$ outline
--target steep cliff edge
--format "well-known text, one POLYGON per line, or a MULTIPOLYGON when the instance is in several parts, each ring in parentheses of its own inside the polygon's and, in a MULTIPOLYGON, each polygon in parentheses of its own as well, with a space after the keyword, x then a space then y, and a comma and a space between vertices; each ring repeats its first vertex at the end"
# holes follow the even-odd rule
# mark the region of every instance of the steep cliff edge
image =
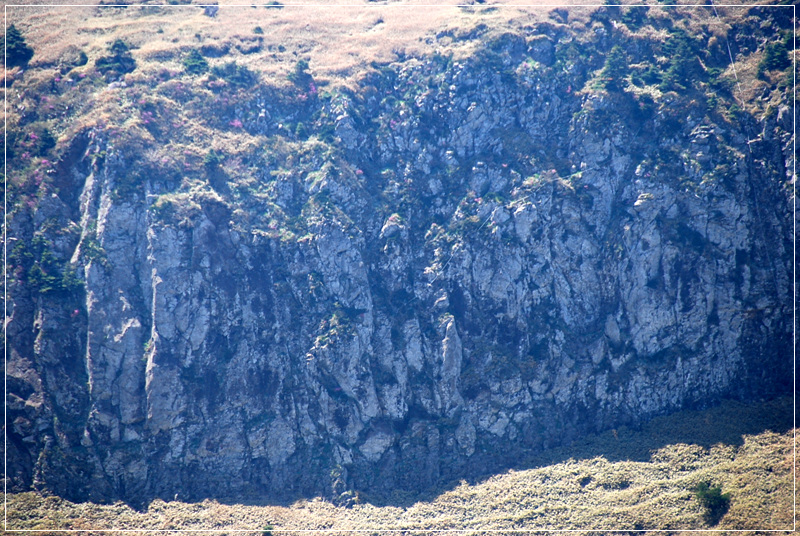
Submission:
POLYGON ((277 499, 322 494, 346 502, 359 490, 379 496, 400 489, 413 490, 499 467, 530 451, 561 444, 584 434, 731 397, 762 398, 792 390, 792 154, 791 68, 765 65, 756 81, 754 66, 792 30, 787 8, 728 9, 719 20, 707 9, 601 8, 576 21, 558 9, 544 21, 481 22, 478 5, 475 26, 430 37, 430 51, 364 67, 352 84, 335 85, 315 75, 314 55, 295 64, 287 82, 263 76, 241 59, 272 46, 261 34, 219 43, 199 38, 163 60, 128 50, 139 65, 125 77, 104 73, 96 57, 85 66, 62 66, 56 82, 29 68, 10 87, 8 294, 6 327, 9 489, 40 489, 81 500, 266 496, 277 499), (737 86, 727 47, 733 52, 746 87, 737 86), (456 56, 446 54, 453 42, 473 47, 456 56), (43 144, 45 130, 58 142, 43 144))

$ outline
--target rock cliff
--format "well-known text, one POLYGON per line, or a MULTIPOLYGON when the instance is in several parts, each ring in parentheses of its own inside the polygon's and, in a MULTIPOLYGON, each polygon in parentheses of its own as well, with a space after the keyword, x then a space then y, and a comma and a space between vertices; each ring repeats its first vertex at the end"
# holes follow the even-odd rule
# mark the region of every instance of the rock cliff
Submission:
POLYGON ((89 64, 75 89, 37 85, 31 68, 9 88, 10 129, 6 343, 9 483, 12 490, 39 488, 74 499, 146 501, 151 498, 264 497, 277 500, 319 494, 341 501, 427 487, 504 466, 528 454, 600 430, 638 423, 681 408, 711 405, 722 398, 759 399, 791 391, 793 170, 791 89, 780 70, 746 71, 792 28, 781 9, 710 11, 598 8, 578 26, 563 9, 536 24, 485 25, 430 37, 430 42, 475 42, 468 55, 418 54, 363 68, 356 85, 324 88, 314 74, 314 55, 278 84, 201 49, 214 69, 208 74, 174 73, 106 81, 89 64), (66 122, 48 115, 46 102, 63 103, 70 91, 94 96, 66 122), (30 155, 42 123, 59 130, 58 144, 30 155), (754 79, 738 89, 726 45, 743 73, 754 79), (624 51, 618 65, 612 61, 616 44, 624 51))

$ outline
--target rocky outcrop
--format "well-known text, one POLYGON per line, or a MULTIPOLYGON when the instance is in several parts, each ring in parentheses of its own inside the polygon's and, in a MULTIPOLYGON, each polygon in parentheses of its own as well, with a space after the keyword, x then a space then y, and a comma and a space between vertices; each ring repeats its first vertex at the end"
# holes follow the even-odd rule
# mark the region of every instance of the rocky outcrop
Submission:
MULTIPOLYGON (((251 181, 222 166, 180 186, 164 173, 146 173, 134 190, 126 186, 132 169, 149 169, 147 152, 110 144, 100 127, 73 142, 85 146, 60 164, 73 183, 30 207, 21 205, 10 214, 9 232, 21 245, 11 259, 7 322, 10 489, 41 488, 75 499, 143 501, 156 496, 170 498, 325 495, 351 501, 354 490, 377 496, 399 489, 412 490, 509 464, 524 455, 603 429, 636 423, 681 408, 710 405, 723 397, 760 398, 787 391, 791 367, 792 219, 787 185, 793 164, 789 108, 762 120, 747 113, 729 117, 699 99, 702 87, 648 101, 636 92, 594 87, 608 41, 599 40, 579 58, 566 27, 546 24, 527 37, 504 33, 464 62, 412 57, 364 77, 361 89, 324 99, 272 100, 270 117, 305 122, 311 135, 303 137, 263 120, 266 86, 241 96, 236 114, 268 155, 251 181), (66 277, 73 269, 80 284, 46 289, 30 275, 49 258, 57 260, 49 274, 66 277), (279 151, 277 140, 293 144, 296 154, 279 151)), ((221 109, 209 125, 231 121, 221 109)), ((637 43, 643 56, 658 43, 637 43)), ((609 19, 596 22, 610 33, 609 19)))

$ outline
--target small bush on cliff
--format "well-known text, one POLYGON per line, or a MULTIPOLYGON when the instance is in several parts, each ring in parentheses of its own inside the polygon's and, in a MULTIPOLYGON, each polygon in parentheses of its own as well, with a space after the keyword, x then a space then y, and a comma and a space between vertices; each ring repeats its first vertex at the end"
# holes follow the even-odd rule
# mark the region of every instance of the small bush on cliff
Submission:
POLYGON ((723 76, 723 69, 712 67, 707 69, 708 81, 709 87, 716 91, 722 91, 730 94, 734 87, 734 81, 731 79, 723 76))
POLYGON ((764 56, 758 65, 758 76, 761 78, 766 71, 778 70, 782 70, 789 66, 791 63, 786 45, 782 42, 776 42, 767 45, 765 49, 764 56))
POLYGON ((630 7, 625 11, 623 13, 621 19, 626 26, 634 32, 643 26, 647 18, 648 9, 645 5, 644 7, 630 7))
POLYGON ((203 160, 203 164, 205 169, 210 172, 218 171, 222 161, 222 157, 212 148, 206 155, 203 160))
POLYGON ((620 90, 624 88, 627 83, 625 77, 628 71, 628 64, 625 52, 618 44, 611 49, 608 55, 606 62, 600 74, 603 87, 609 90, 620 90))
POLYGON ((25 66, 34 55, 34 50, 26 44, 25 40, 17 28, 12 24, 8 29, 6 35, 6 62, 8 67, 25 66))
POLYGON ((663 46, 663 52, 670 59, 669 65, 663 75, 660 87, 663 91, 680 91, 691 87, 693 82, 701 72, 701 67, 697 53, 697 43, 684 30, 676 30, 663 46))
POLYGON ((203 57, 196 49, 192 49, 183 59, 183 64, 186 71, 190 74, 194 74, 198 75, 207 72, 209 68, 207 61, 203 57))
POLYGON ((700 482, 694 489, 695 495, 705 510, 704 518, 709 525, 716 525, 729 509, 730 503, 730 493, 721 493, 721 487, 710 487, 709 483, 705 482, 700 482))
POLYGON ((314 80, 308 71, 309 65, 308 61, 300 59, 297 63, 293 71, 288 76, 289 81, 300 87, 307 87, 314 80))
POLYGON ((83 283, 69 263, 64 263, 58 260, 52 250, 52 243, 41 236, 37 236, 31 241, 29 246, 22 242, 16 245, 9 256, 10 265, 14 266, 20 280, 32 290, 41 294, 50 293, 70 293, 82 287, 83 283))
POLYGON ((96 62, 96 69, 108 79, 118 78, 122 75, 133 71, 136 67, 136 63, 130 53, 129 47, 124 41, 117 39, 110 45, 109 49, 110 55, 99 58, 96 62))
POLYGON ((220 66, 216 66, 212 68, 212 74, 223 79, 232 85, 245 87, 253 85, 256 81, 257 77, 255 73, 243 66, 241 66, 234 62, 230 62, 220 66))
POLYGON ((31 124, 30 129, 27 133, 21 132, 10 132, 9 141, 9 145, 14 148, 14 152, 19 152, 23 154, 27 154, 27 157, 36 156, 45 156, 52 149, 56 146, 56 140, 45 122, 36 122, 31 124))

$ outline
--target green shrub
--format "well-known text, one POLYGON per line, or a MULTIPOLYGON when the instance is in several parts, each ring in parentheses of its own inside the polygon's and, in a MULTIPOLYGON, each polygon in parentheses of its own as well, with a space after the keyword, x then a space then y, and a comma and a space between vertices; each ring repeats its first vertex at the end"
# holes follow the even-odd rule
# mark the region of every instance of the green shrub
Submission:
POLYGON ((129 46, 123 41, 117 38, 109 48, 110 55, 102 57, 97 60, 95 65, 97 70, 107 78, 116 78, 122 75, 133 71, 136 67, 136 63, 130 53, 129 46))
POLYGON ((212 68, 212 74, 227 81, 229 83, 233 85, 246 87, 254 84, 257 78, 256 74, 245 67, 239 65, 234 62, 230 62, 220 66, 216 66, 212 68))
POLYGON ((762 76, 765 71, 782 70, 789 66, 791 63, 786 45, 782 42, 774 42, 776 43, 771 43, 766 46, 764 56, 758 66, 758 77, 762 76))
POLYGON ((289 81, 300 87, 307 88, 313 80, 311 75, 308 72, 309 64, 307 60, 302 59, 297 62, 293 71, 289 73, 288 77, 289 81))
POLYGON ((207 61, 203 57, 196 49, 192 49, 183 59, 183 64, 187 73, 198 75, 207 72, 209 68, 207 61))
POLYGON ((56 146, 56 140, 51 133, 48 128, 43 128, 40 133, 40 137, 38 146, 37 151, 40 156, 44 155, 56 146))
POLYGON ((262 531, 262 536, 272 536, 273 526, 269 524, 268 524, 266 525, 265 525, 262 531))
POLYGON ((259 34, 260 35, 264 33, 263 29, 259 26, 256 26, 253 31, 255 34, 259 34))
POLYGON ((19 267, 20 273, 20 280, 32 290, 41 294, 52 293, 71 293, 83 287, 82 281, 68 262, 59 262, 52 250, 52 243, 41 236, 33 237, 29 245, 21 242, 16 245, 9 256, 10 263, 19 267))
POLYGON ((85 240, 82 247, 82 252, 86 260, 97 263, 103 266, 108 266, 109 264, 107 254, 105 250, 97 239, 93 231, 85 240))
POLYGON ((694 492, 700 503, 705 508, 704 518, 709 525, 716 525, 729 509, 730 503, 730 494, 721 492, 721 487, 710 487, 710 484, 706 482, 701 482, 694 488, 694 492))
POLYGON ((645 7, 630 7, 625 11, 623 13, 621 19, 626 26, 633 31, 635 31, 642 27, 647 18, 647 15, 649 8, 645 7))
POLYGON ((45 156, 52 149, 56 146, 56 140, 44 122, 38 122, 31 124, 30 129, 27 133, 21 132, 12 134, 22 134, 24 138, 18 138, 18 136, 9 136, 10 145, 13 147, 17 139, 24 140, 24 147, 18 147, 16 150, 28 152, 32 156, 45 156))
POLYGON ((25 66, 34 55, 34 51, 31 47, 27 45, 24 39, 17 28, 12 24, 8 29, 6 35, 6 62, 8 67, 25 66))
POLYGON ((660 83, 662 74, 660 70, 655 65, 651 65, 642 73, 641 77, 644 82, 649 85, 654 85, 660 83))
POLYGON ((707 69, 708 81, 709 86, 713 89, 719 91, 732 92, 734 83, 733 80, 722 76, 723 70, 719 68, 712 67, 707 69))
POLYGON ((600 74, 603 87, 609 90, 620 90, 624 88, 626 84, 625 77, 628 71, 628 65, 627 58, 624 51, 620 46, 617 45, 612 48, 607 57, 606 62, 600 74))
POLYGON ((205 168, 209 171, 215 171, 220 167, 222 160, 221 156, 213 149, 208 152, 204 158, 203 163, 205 168))
POLYGON ((120 39, 116 39, 109 47, 109 51, 115 56, 122 56, 130 52, 130 48, 125 42, 120 39))
POLYGON ((664 54, 670 58, 669 66, 663 74, 660 88, 664 91, 674 90, 678 91, 691 87, 693 80, 699 75, 700 65, 697 54, 697 43, 684 31, 679 29, 674 32, 664 45, 663 50, 664 54))

